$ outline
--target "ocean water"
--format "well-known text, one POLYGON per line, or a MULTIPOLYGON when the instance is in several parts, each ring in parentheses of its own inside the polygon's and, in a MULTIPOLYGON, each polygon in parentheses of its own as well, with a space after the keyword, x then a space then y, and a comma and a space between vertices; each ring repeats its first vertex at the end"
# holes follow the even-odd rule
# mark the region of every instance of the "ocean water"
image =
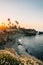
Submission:
POLYGON ((27 53, 31 55, 36 57, 37 58, 41 60, 43 60, 43 35, 38 35, 34 36, 29 36, 31 37, 27 36, 21 37, 23 47, 25 48, 27 53))

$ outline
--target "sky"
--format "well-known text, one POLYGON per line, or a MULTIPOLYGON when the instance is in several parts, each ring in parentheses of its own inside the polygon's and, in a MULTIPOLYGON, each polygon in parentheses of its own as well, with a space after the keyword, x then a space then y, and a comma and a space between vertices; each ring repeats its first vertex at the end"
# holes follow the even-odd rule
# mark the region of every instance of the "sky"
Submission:
POLYGON ((33 28, 37 30, 43 30, 43 0, 0 0, 0 22, 4 21, 5 22, 7 23, 7 19, 10 18, 12 18, 10 19, 14 22, 16 19, 18 21, 21 27, 29 28, 33 28))

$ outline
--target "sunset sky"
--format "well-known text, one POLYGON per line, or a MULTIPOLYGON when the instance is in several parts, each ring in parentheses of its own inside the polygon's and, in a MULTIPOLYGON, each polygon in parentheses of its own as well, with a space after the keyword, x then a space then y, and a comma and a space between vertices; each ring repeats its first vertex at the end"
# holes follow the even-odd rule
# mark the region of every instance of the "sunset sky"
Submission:
POLYGON ((4 21, 7 22, 7 18, 11 18, 11 20, 15 21, 15 20, 19 21, 19 22, 22 27, 29 28, 33 28, 37 30, 43 30, 43 0, 0 0, 0 22, 4 21))

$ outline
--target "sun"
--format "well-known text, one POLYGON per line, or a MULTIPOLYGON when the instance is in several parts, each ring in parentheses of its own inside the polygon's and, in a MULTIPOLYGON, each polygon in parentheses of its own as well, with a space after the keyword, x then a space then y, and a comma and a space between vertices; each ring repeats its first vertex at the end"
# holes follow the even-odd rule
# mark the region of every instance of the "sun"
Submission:
POLYGON ((6 30, 6 26, 2 25, 0 25, 0 30, 6 30))
POLYGON ((0 30, 6 30, 6 24, 2 22, 1 22, 0 26, 0 30))

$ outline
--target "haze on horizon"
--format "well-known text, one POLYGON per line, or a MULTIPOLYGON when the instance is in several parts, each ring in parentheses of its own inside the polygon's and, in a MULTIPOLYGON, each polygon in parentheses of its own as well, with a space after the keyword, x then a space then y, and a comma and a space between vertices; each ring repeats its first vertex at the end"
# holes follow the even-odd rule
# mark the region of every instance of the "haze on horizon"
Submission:
POLYGON ((19 22, 21 27, 29 28, 33 28, 37 30, 43 30, 43 0, 0 0, 0 22, 5 21, 7 24, 7 18, 9 18, 10 17, 13 21, 16 20, 19 22))

